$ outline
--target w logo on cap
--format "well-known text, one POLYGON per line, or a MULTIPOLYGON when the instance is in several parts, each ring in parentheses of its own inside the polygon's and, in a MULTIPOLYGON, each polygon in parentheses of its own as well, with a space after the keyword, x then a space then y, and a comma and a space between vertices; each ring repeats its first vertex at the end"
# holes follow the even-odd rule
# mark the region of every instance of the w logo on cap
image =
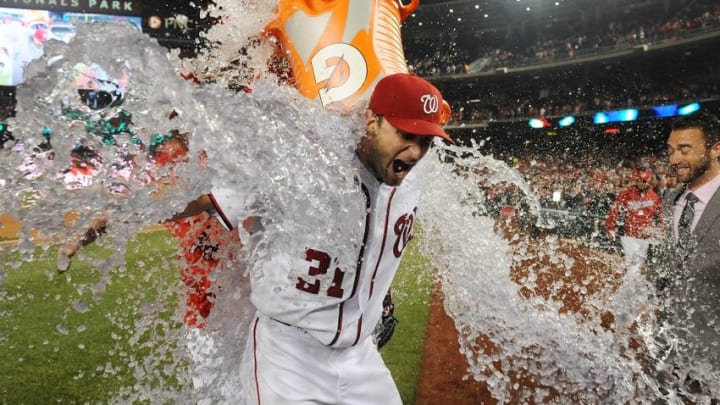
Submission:
POLYGON ((421 101, 423 104, 423 110, 425 114, 434 114, 438 112, 439 108, 439 101, 437 96, 430 94, 426 94, 421 96, 421 101))
POLYGON ((452 138, 442 128, 443 121, 450 116, 450 105, 444 101, 440 92, 435 86, 421 77, 408 73, 395 73, 383 77, 377 84, 370 98, 369 108, 374 114, 385 117, 389 123, 399 130, 408 134, 441 137, 453 144, 452 138))

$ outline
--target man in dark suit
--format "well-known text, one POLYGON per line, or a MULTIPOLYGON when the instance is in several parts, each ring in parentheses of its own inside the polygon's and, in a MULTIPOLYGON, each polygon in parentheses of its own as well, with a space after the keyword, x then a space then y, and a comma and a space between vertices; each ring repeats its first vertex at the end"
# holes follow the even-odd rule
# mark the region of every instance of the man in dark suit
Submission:
POLYGON ((670 372, 677 380, 676 387, 681 395, 720 398, 720 191, 720 123, 717 116, 702 113, 678 119, 674 122, 667 143, 670 164, 681 186, 667 193, 663 202, 668 243, 658 265, 650 274, 658 289, 658 295, 662 304, 662 320, 670 331, 668 336, 658 336, 671 349, 668 353, 671 366, 670 372))

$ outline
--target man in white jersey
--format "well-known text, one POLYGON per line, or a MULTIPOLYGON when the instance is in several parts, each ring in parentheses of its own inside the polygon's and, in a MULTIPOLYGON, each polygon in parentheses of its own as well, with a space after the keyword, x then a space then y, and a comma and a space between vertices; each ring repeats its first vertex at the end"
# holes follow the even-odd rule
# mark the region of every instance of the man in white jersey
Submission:
MULTIPOLYGON (((358 262, 340 268, 333 259, 341 255, 318 247, 307 247, 302 258, 279 254, 264 265, 263 276, 252 281, 252 301, 257 309, 257 315, 251 327, 242 368, 246 403, 251 404, 275 404, 336 403, 366 405, 402 404, 397 388, 372 339, 373 330, 382 316, 383 302, 393 280, 405 248, 412 237, 419 194, 418 181, 411 169, 426 155, 434 135, 453 142, 441 127, 443 102, 440 92, 430 83, 415 75, 401 73, 387 76, 378 82, 365 112, 366 134, 357 145, 355 163, 368 209, 365 218, 363 242, 352 255, 358 262)), ((237 193, 218 190, 191 203, 181 216, 213 208, 231 229, 238 225, 226 219, 239 217, 237 193)))

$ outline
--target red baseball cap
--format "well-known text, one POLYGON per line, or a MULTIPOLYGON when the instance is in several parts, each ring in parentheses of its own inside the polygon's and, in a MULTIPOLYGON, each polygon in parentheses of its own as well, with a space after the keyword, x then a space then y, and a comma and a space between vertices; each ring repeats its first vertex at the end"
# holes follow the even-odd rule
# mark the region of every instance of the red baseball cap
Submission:
POLYGON ((454 142, 441 126, 446 118, 450 115, 449 106, 443 99, 441 94, 435 86, 418 76, 407 73, 396 73, 383 77, 377 84, 369 101, 369 109, 375 113, 382 116, 395 127, 409 134, 417 135, 438 136, 453 144, 454 142))

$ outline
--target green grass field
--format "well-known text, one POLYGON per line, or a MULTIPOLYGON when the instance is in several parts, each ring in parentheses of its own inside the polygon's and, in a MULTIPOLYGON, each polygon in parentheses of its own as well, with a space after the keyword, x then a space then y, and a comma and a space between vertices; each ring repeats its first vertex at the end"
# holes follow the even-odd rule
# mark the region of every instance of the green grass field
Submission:
POLYGON ((417 389, 420 375, 429 311, 433 281, 433 275, 428 262, 417 250, 418 243, 412 243, 405 254, 393 286, 393 300, 396 306, 395 313, 400 321, 392 338, 386 346, 381 349, 382 355, 396 382, 404 404, 414 404, 416 400, 417 389))
MULTIPOLYGON (((138 316, 138 304, 157 300, 158 284, 165 283, 177 274, 174 268, 160 265, 164 257, 172 257, 175 251, 168 236, 161 233, 149 233, 141 235, 129 245, 126 268, 115 268, 105 276, 93 270, 87 261, 77 260, 71 271, 63 275, 54 274, 56 249, 38 250, 36 260, 23 262, 19 267, 8 269, 10 263, 20 263, 16 254, 3 255, 5 281, 0 286, 0 351, 4 354, 0 359, 0 396, 2 403, 17 404, 104 402, 116 395, 120 387, 133 385, 134 381, 130 364, 142 355, 142 350, 133 351, 127 343, 131 329, 138 316), (153 254, 144 254, 143 246, 153 246, 153 254), (129 270, 139 268, 156 270, 142 273, 129 270)), ((102 260, 110 256, 110 252, 91 245, 84 253, 92 260, 102 260)), ((172 297, 166 297, 167 306, 177 305, 177 301, 172 297)))
MULTIPOLYGON (((163 341, 163 336, 180 326, 172 315, 178 308, 177 293, 179 280, 177 270, 171 263, 177 251, 172 238, 165 231, 142 233, 128 244, 125 266, 114 266, 106 275, 95 271, 92 264, 101 263, 111 256, 111 252, 99 246, 87 246, 69 273, 56 275, 54 269, 56 248, 37 251, 35 259, 22 261, 16 253, 3 254, 0 278, 0 404, 89 403, 104 403, 117 396, 120 390, 143 390, 146 386, 135 387, 134 366, 142 361, 147 352, 155 349, 142 343, 163 341), (138 334, 138 325, 151 325, 138 334), (149 312, 156 315, 151 319, 144 319, 149 312)), ((393 288, 397 316, 401 320, 392 339, 381 351, 396 381, 405 404, 415 403, 428 314, 432 277, 427 264, 414 248, 413 243, 404 260, 393 288)), ((163 370, 163 363, 151 363, 164 384, 173 384, 172 368, 163 370)))

